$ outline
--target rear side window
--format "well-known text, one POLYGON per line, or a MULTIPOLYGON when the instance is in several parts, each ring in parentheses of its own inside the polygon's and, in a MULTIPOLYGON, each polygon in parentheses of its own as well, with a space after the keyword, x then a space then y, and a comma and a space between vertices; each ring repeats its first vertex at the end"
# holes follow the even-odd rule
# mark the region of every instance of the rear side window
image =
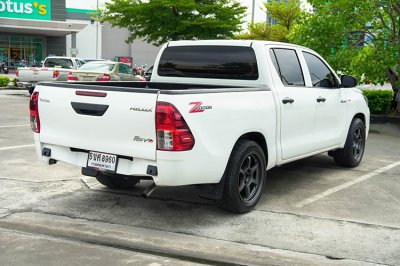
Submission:
POLYGON ((73 63, 71 59, 61 58, 48 58, 44 63, 44 65, 45 67, 58 68, 72 69, 73 67, 73 63))
POLYGON ((270 50, 271 59, 282 81, 285 86, 305 86, 304 78, 300 64, 295 50, 289 49, 276 49, 278 48, 270 50))
POLYGON ((181 77, 203 78, 222 79, 257 80, 259 75, 258 72, 256 57, 253 49, 249 47, 221 46, 179 46, 177 47, 169 47, 165 49, 161 57, 158 69, 158 75, 162 76, 181 77))
POLYGON ((124 64, 120 64, 119 67, 119 72, 123 74, 133 74, 133 72, 129 66, 124 64))

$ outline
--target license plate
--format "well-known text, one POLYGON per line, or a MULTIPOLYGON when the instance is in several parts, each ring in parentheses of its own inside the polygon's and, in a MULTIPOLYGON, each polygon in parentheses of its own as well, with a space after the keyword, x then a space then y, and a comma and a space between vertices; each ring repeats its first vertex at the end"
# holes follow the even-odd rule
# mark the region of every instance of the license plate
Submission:
POLYGON ((92 76, 83 76, 82 79, 84 81, 93 81, 94 79, 94 77, 92 76))
POLYGON ((90 151, 88 155, 87 167, 94 168, 101 171, 115 172, 116 170, 117 160, 117 156, 115 155, 108 154, 90 151))

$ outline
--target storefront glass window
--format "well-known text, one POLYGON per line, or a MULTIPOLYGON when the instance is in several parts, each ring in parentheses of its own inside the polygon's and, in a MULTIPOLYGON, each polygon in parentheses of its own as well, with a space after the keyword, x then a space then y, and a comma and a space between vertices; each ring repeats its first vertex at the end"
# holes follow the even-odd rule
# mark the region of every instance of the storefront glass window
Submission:
POLYGON ((43 44, 41 37, 32 37, 5 35, 0 35, 0 61, 5 63, 11 68, 15 68, 23 66, 40 66, 41 61, 43 60, 42 55, 43 44))

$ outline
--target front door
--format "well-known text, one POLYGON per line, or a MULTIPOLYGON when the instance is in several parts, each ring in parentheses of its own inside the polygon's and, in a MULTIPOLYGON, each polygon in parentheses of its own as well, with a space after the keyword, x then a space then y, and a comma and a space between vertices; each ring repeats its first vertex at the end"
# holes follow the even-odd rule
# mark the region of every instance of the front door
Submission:
POLYGON ((314 92, 317 107, 314 131, 314 145, 317 150, 323 150, 341 144, 347 131, 345 128, 347 123, 347 102, 342 97, 343 92, 336 77, 324 62, 317 56, 308 52, 302 52, 309 71, 314 92))

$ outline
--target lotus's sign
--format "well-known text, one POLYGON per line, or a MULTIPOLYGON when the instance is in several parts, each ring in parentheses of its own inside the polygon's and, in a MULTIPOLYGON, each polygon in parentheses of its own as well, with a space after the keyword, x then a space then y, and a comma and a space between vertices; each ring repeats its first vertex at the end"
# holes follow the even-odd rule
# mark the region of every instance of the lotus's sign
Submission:
POLYGON ((0 17, 9 18, 27 19, 42 20, 51 20, 51 0, 0 0, 0 17))

